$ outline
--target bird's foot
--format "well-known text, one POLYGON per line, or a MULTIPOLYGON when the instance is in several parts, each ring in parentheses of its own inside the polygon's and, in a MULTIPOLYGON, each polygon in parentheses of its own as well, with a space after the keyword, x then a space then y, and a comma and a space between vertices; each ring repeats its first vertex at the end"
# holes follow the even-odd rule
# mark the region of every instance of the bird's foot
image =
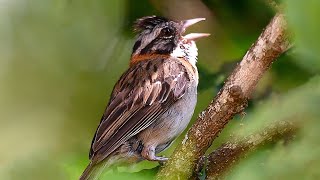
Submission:
POLYGON ((170 159, 166 157, 158 157, 156 157, 161 159, 159 160, 158 161, 159 165, 162 166, 170 159))
POLYGON ((158 161, 160 165, 167 161, 169 159, 166 157, 156 156, 155 153, 155 147, 153 146, 148 146, 144 147, 144 148, 141 154, 143 158, 147 159, 145 160, 154 161, 158 161))

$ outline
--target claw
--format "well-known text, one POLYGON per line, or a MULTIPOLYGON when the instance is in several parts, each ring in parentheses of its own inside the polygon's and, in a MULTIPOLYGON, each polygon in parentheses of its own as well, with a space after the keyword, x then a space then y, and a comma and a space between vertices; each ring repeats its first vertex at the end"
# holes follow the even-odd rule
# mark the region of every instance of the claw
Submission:
POLYGON ((158 162, 160 166, 164 166, 164 164, 170 159, 166 157, 161 157, 160 156, 161 160, 158 160, 158 162))
POLYGON ((166 157, 156 156, 155 153, 155 146, 145 146, 142 152, 141 153, 142 157, 146 159, 146 160, 153 161, 158 161, 160 163, 166 162, 169 159, 166 157))
POLYGON ((168 161, 169 158, 166 157, 156 156, 154 158, 155 161, 164 162, 168 161))

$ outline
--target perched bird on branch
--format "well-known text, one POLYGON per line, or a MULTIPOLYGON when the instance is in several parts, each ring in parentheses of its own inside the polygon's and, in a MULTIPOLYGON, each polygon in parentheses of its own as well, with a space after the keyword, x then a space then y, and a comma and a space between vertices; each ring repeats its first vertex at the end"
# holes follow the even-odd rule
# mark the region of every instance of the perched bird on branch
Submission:
POLYGON ((166 18, 154 16, 148 16, 137 20, 134 25, 135 31, 139 33, 135 42, 131 56, 129 69, 123 74, 115 85, 109 101, 93 139, 89 155, 90 163, 85 170, 79 180, 98 179, 103 169, 116 166, 120 164, 135 163, 142 160, 157 161, 163 162, 169 158, 156 156, 156 154, 166 149, 178 135, 180 135, 187 126, 193 114, 197 99, 198 73, 196 66, 198 51, 194 40, 210 35, 203 33, 194 33, 183 35, 186 29, 190 26, 200 21, 204 20, 204 18, 198 18, 178 22, 170 20, 166 18))

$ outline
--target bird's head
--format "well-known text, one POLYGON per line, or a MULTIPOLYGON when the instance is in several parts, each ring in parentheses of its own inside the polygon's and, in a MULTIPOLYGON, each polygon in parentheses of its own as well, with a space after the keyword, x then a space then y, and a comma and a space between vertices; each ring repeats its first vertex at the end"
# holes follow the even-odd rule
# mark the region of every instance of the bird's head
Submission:
POLYGON ((187 28, 196 23, 205 20, 205 18, 198 18, 181 21, 179 22, 173 21, 163 17, 153 16, 149 16, 138 19, 134 25, 134 30, 139 33, 133 48, 132 54, 132 58, 143 55, 151 55, 155 54, 166 55, 170 55, 176 57, 193 58, 197 59, 197 48, 194 41, 199 38, 209 36, 209 34, 203 33, 194 33, 183 35, 187 28))

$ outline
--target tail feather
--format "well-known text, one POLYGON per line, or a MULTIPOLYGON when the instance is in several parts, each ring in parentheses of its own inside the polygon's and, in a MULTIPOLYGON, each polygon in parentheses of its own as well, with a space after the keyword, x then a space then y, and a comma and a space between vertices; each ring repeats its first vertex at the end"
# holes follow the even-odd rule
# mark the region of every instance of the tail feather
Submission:
POLYGON ((105 168, 106 168, 107 164, 108 163, 104 163, 103 162, 96 164, 90 163, 86 168, 82 174, 80 178, 80 180, 97 180, 105 168))

